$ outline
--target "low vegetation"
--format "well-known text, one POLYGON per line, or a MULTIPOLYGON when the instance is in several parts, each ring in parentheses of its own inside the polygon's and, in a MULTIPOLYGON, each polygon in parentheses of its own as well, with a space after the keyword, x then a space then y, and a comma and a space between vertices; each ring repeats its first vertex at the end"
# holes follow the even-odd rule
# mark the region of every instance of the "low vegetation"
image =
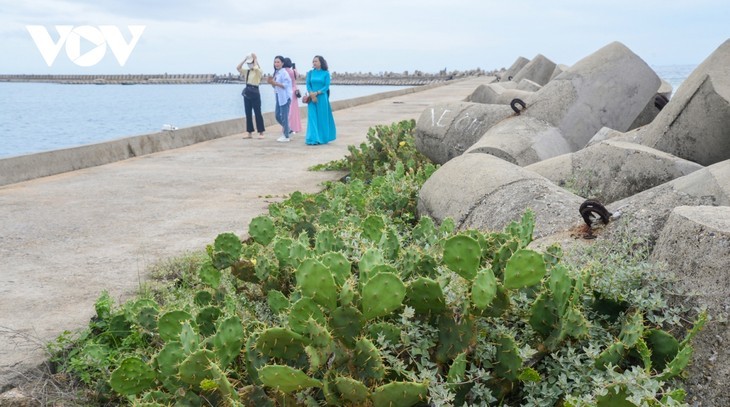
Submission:
POLYGON ((678 381, 692 354, 691 339, 704 322, 702 313, 690 324, 662 298, 669 284, 651 271, 640 239, 626 237, 619 245, 601 246, 600 242, 567 258, 556 244, 540 252, 530 248, 535 217, 529 209, 503 231, 457 231, 449 220, 440 224, 415 214, 418 190, 436 168, 413 148, 413 120, 370 129, 365 145, 350 148, 350 156, 319 168, 346 169, 350 174, 316 194, 295 193, 250 222, 248 240, 223 232, 203 252, 164 263, 155 270, 156 279, 126 304, 115 305, 106 293, 96 301, 96 315, 85 331, 65 334, 51 345, 57 368, 83 384, 96 404, 273 406, 295 405, 418 406, 507 405, 539 406, 683 406, 684 393, 678 381))

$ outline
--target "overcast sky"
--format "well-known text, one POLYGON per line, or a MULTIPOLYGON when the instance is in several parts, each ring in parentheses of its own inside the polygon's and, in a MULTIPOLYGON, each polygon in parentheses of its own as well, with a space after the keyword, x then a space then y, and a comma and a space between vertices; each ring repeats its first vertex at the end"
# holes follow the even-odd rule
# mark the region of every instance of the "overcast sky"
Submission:
MULTIPOLYGON (((520 56, 530 59, 539 53, 557 63, 570 65, 613 41, 621 42, 651 65, 698 64, 730 37, 730 2, 726 0, 522 0, 518 1, 466 0, 301 0, 297 1, 203 0, 147 1, 115 0, 0 0, 0 74, 17 74, 224 73, 234 72, 236 64, 251 50, 258 54, 266 72, 271 71, 275 55, 291 56, 301 71, 309 70, 313 56, 319 54, 326 58, 333 72, 385 72, 493 69, 508 67, 520 56), (123 67, 104 41, 97 50, 98 62, 90 66, 80 66, 72 61, 73 52, 67 44, 60 44, 56 24, 77 27, 109 25, 118 27, 127 43, 132 41, 129 25, 145 26, 123 67), (45 27, 51 40, 60 47, 52 66, 48 66, 27 28, 32 25, 45 27)), ((95 50, 94 44, 81 39, 81 54, 95 50)))

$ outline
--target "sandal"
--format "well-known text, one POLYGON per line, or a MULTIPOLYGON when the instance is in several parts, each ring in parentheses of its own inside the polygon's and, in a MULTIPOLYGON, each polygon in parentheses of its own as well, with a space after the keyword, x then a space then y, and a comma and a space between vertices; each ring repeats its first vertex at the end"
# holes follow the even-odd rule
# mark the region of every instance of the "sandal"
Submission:
POLYGON ((251 139, 252 137, 251 133, 247 134, 249 135, 245 135, 241 138, 246 139, 251 139))
POLYGON ((256 137, 259 139, 264 139, 265 137, 263 133, 258 133, 260 134, 256 137))

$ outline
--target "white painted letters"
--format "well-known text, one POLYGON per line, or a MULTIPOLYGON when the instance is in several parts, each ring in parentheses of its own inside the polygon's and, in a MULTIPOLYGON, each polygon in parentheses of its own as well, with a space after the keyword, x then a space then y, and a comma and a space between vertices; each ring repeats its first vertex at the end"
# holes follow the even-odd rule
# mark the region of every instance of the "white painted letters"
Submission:
POLYGON ((146 27, 139 25, 133 25, 127 26, 132 36, 128 44, 119 28, 111 25, 102 25, 95 27, 86 25, 75 27, 68 25, 60 25, 54 26, 58 34, 58 39, 55 43, 46 27, 38 25, 30 25, 25 27, 29 32, 47 65, 51 67, 65 43, 67 57, 76 65, 86 67, 97 65, 104 57, 108 46, 121 66, 125 65, 131 53, 137 44, 146 27), (81 43, 82 39, 96 46, 82 55, 81 50, 81 43))

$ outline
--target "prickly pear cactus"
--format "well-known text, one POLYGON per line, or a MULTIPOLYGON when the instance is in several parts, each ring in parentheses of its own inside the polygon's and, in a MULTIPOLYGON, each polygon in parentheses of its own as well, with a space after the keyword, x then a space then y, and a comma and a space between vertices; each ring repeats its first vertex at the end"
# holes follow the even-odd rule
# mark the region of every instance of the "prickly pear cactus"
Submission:
POLYGON ((516 381, 522 367, 522 360, 519 355, 519 351, 515 343, 514 339, 506 335, 501 335, 497 342, 496 363, 494 369, 495 374, 499 377, 511 381, 516 381))
POLYGON ((284 294, 277 290, 270 290, 267 294, 267 303, 273 312, 277 314, 281 313, 288 309, 291 305, 290 301, 284 294))
POLYGON ((512 257, 507 261, 504 273, 504 279, 503 283, 506 289, 517 289, 537 284, 546 273, 546 269, 543 257, 540 253, 527 249, 520 249, 512 255, 512 257))
POLYGON ((232 316, 222 321, 219 325, 216 333, 212 340, 213 347, 216 355, 221 364, 224 368, 234 361, 241 351, 246 339, 241 320, 238 316, 232 316))
POLYGON ((401 382, 392 382, 377 388, 373 391, 372 398, 374 407, 409 407, 426 400, 428 393, 428 385, 423 383, 401 382))
POLYGON ((296 272, 297 285, 303 295, 311 298, 316 302, 327 309, 332 310, 336 307, 338 294, 334 279, 329 269, 323 264, 317 260, 313 259, 305 259, 299 266, 296 272))
POLYGON ((187 321, 193 321, 193 316, 184 311, 178 310, 174 310, 161 315, 158 321, 158 331, 163 340, 168 341, 178 340, 182 328, 182 324, 187 321))
POLYGON ((264 246, 268 245, 276 235, 274 221, 269 216, 259 216, 251 220, 248 230, 249 235, 258 243, 264 246))
POLYGON ((385 227, 385 223, 380 215, 370 215, 363 221, 362 226, 362 235, 371 241, 375 243, 379 243, 382 237, 385 227))
POLYGON ((113 389, 120 394, 125 395, 133 395, 138 394, 154 386, 156 375, 155 371, 143 361, 136 357, 130 357, 122 361, 118 368, 113 371, 110 378, 110 384, 113 389))
POLYGON ((337 390, 344 400, 355 405, 363 405, 370 396, 370 391, 363 383, 354 379, 347 377, 337 377, 334 382, 337 390))
POLYGON ((158 372, 159 379, 167 389, 174 392, 183 385, 179 379, 179 369, 180 365, 185 359, 187 355, 184 351, 181 343, 177 341, 173 341, 166 344, 154 358, 154 364, 158 372))
POLYGON ((288 366, 282 365, 269 365, 260 369, 258 373, 260 379, 265 386, 271 387, 279 390, 285 393, 290 393, 312 387, 322 387, 322 382, 318 380, 309 377, 306 373, 288 366))
POLYGON ((476 276, 472 284, 472 301, 474 306, 482 310, 486 309, 490 305, 497 295, 497 280, 491 268, 487 268, 479 271, 476 276))
POLYGON ((300 334, 306 334, 307 326, 307 321, 311 318, 321 325, 326 326, 327 324, 325 315, 316 303, 311 298, 303 297, 293 304, 290 310, 289 317, 289 325, 292 330, 300 334))
POLYGON ((301 335, 284 328, 270 328, 265 330, 261 333, 256 341, 256 349, 266 356, 279 358, 287 360, 297 360, 304 352, 304 347, 308 341, 301 335))
POLYGON ((214 334, 216 330, 216 323, 218 319, 222 314, 222 312, 219 307, 213 306, 209 306, 200 310, 196 317, 195 321, 198 327, 200 334, 204 336, 210 336, 214 334))
POLYGON ((355 346, 357 337, 359 336, 362 329, 364 320, 362 315, 355 307, 348 305, 337 307, 332 313, 331 316, 330 325, 333 331, 334 336, 343 342, 347 347, 352 348, 355 346))
POLYGON ((213 380, 210 365, 215 359, 215 355, 212 351, 205 349, 201 349, 191 354, 180 364, 179 371, 179 375, 181 380, 186 383, 193 386, 198 386, 203 379, 213 380))
POLYGON ((478 270, 481 258, 481 248, 476 240, 466 235, 457 235, 446 240, 443 245, 443 263, 450 269, 466 279, 471 281, 475 278, 478 270))
POLYGON ((329 268, 337 285, 341 287, 352 274, 351 269, 351 264, 343 254, 338 252, 332 252, 322 255, 321 260, 322 264, 329 268))
POLYGON ((360 338, 356 343, 354 355, 354 364, 361 380, 371 383, 382 380, 385 375, 385 370, 380 353, 371 341, 366 338, 360 338))
POLYGON ((406 294, 406 287, 399 277, 393 273, 387 272, 380 272, 374 276, 363 286, 362 293, 362 305, 364 317, 368 320, 389 314, 402 306, 402 302, 406 294))
POLYGON ((409 283, 407 288, 405 304, 413 308, 417 313, 426 314, 438 314, 446 310, 446 304, 443 292, 440 285, 435 281, 429 278, 424 277, 420 277, 409 283))
POLYGON ((213 255, 211 256, 212 264, 216 269, 221 270, 229 267, 239 259, 241 254, 242 246, 240 239, 234 233, 222 233, 216 237, 213 248, 213 255))

